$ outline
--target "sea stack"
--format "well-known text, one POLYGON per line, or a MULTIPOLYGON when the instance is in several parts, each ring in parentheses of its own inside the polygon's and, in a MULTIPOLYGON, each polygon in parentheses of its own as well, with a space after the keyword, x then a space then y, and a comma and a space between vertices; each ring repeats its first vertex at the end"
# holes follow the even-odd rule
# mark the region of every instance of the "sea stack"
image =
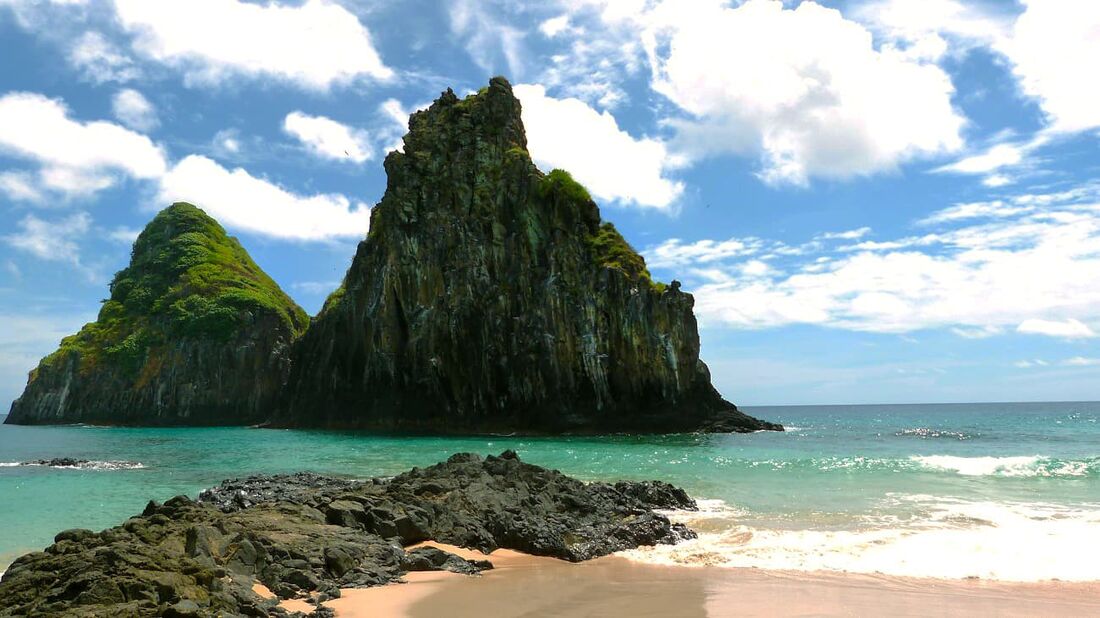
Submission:
POLYGON ((295 347, 290 380, 275 421, 277 425, 451 433, 484 432, 613 432, 750 431, 783 428, 742 414, 713 389, 707 367, 699 358, 699 340, 692 299, 674 280, 669 286, 652 280, 643 259, 602 216, 586 190, 564 171, 540 172, 528 153, 520 106, 507 80, 497 77, 479 92, 461 100, 449 89, 426 110, 412 115, 402 152, 391 152, 385 160, 388 186, 342 284, 295 347))
POLYGON ((236 240, 228 236, 218 223, 195 206, 179 202, 158 213, 136 240, 129 266, 115 275, 97 320, 65 340, 31 372, 24 394, 13 402, 7 424, 94 423, 118 425, 239 425, 265 421, 289 372, 290 345, 306 328, 310 319, 251 258, 236 240))

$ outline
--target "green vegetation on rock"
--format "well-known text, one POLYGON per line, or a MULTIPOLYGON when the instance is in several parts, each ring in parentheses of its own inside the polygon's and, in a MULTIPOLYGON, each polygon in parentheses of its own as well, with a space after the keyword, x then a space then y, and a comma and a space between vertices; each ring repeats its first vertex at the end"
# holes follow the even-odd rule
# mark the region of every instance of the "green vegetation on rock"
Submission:
POLYGON ((139 236, 133 247, 130 265, 116 274, 110 286, 111 294, 101 308, 96 322, 88 324, 77 334, 64 339, 58 351, 42 361, 47 367, 78 352, 82 370, 87 371, 104 362, 133 374, 151 360, 149 351, 173 340, 205 340, 228 342, 243 327, 264 315, 275 315, 295 337, 308 326, 308 317, 251 258, 235 238, 230 237, 216 221, 191 204, 177 203, 160 212, 139 236))
POLYGON ((633 279, 645 282, 661 291, 665 288, 665 284, 654 282, 646 266, 644 258, 636 252, 611 222, 605 222, 600 225, 598 232, 589 238, 589 243, 596 255, 600 267, 617 269, 623 272, 633 279))
POLYGON ((570 173, 561 169, 555 169, 540 179, 538 187, 539 196, 547 200, 554 194, 560 195, 571 201, 584 203, 591 202, 592 198, 585 187, 573 179, 570 173))

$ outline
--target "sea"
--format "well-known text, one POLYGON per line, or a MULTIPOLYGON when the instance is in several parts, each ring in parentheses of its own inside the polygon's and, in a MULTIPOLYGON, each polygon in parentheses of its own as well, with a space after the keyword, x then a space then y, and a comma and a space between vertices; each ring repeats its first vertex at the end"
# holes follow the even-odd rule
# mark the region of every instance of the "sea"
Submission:
POLYGON ((683 487, 699 501, 700 511, 669 514, 699 531, 699 538, 682 544, 624 552, 633 561, 675 565, 846 572, 936 578, 975 578, 1021 582, 1100 580, 1100 421, 1100 402, 762 407, 744 408, 750 414, 785 424, 787 431, 749 434, 569 437, 411 437, 348 432, 232 428, 0 427, 0 570, 21 554, 48 546, 56 532, 70 528, 104 529, 140 512, 151 498, 162 501, 180 493, 192 496, 226 478, 304 470, 350 478, 385 476, 443 460, 454 452, 498 453, 513 448, 525 460, 587 480, 660 479, 683 487), (95 463, 74 468, 17 465, 25 461, 57 457, 85 459, 95 463))

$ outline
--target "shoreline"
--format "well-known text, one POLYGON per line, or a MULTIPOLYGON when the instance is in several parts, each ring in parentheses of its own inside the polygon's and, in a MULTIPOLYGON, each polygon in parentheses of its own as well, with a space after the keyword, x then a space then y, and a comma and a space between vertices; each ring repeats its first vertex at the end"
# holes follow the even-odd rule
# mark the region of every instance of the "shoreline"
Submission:
MULTIPOLYGON (((798 616, 807 615, 987 615, 1010 616, 1060 615, 1100 615, 1100 582, 1010 582, 994 580, 918 578, 822 571, 785 571, 735 567, 698 567, 645 564, 614 555, 576 563, 500 549, 487 556, 479 552, 429 541, 416 546, 434 546, 469 559, 489 559, 496 567, 475 577, 451 573, 409 573, 405 582, 365 589, 341 589, 342 597, 324 603, 340 618, 357 618, 382 615, 427 618, 440 615, 480 617, 487 614, 502 617, 558 614, 600 616, 609 615, 706 617, 736 615, 798 616)), ((313 610, 307 603, 283 602, 286 609, 313 610)))

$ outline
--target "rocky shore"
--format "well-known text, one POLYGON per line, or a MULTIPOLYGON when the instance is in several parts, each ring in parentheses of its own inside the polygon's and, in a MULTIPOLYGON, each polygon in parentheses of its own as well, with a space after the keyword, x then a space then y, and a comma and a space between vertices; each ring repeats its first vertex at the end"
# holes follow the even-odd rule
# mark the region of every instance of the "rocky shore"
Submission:
MULTIPOLYGON (((307 599, 316 605, 340 595, 340 589, 376 586, 400 580, 407 572, 444 570, 473 575, 493 567, 489 561, 465 559, 433 547, 404 549, 426 539, 487 552, 501 548, 577 562, 638 546, 675 543, 695 534, 654 509, 695 509, 695 502, 682 490, 661 482, 584 483, 557 472, 522 462, 514 452, 507 451, 496 457, 461 453, 429 468, 415 468, 394 478, 357 481, 324 477, 308 473, 229 480, 193 499, 180 495, 161 504, 150 502, 143 512, 117 527, 99 532, 78 529, 61 532, 46 550, 24 555, 10 565, 0 582, 0 616, 302 616, 279 606, 280 599, 307 599), (264 598, 253 589, 258 582, 280 598, 264 598)), ((314 615, 326 615, 330 610, 319 608, 314 615)))

